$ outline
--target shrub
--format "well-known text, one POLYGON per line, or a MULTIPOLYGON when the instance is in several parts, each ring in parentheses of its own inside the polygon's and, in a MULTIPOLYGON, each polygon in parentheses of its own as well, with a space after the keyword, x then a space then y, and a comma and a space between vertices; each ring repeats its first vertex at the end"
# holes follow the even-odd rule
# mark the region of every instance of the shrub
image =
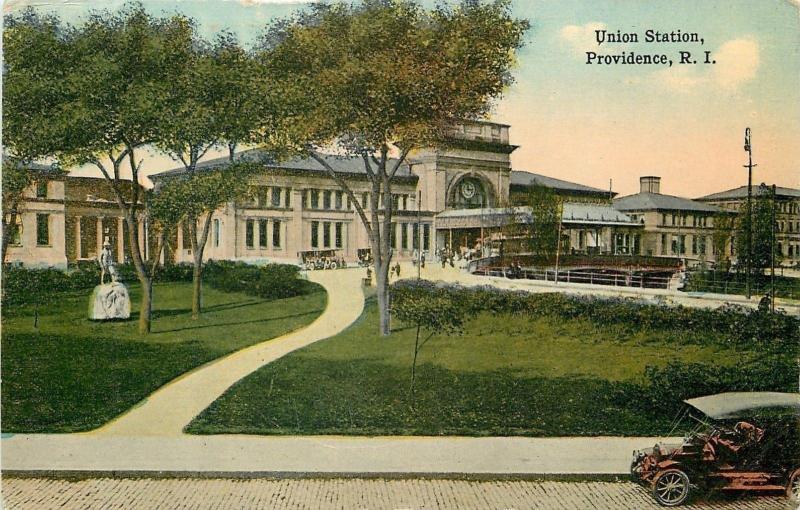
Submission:
POLYGON ((258 266, 246 264, 241 262, 219 261, 210 261, 205 265, 204 274, 204 281, 216 289, 228 292, 240 292, 266 299, 279 299, 302 295, 308 293, 312 287, 308 281, 298 278, 299 268, 293 265, 283 264, 269 264, 265 266, 258 266))
POLYGON ((629 385, 618 390, 615 399, 619 403, 628 402, 641 409, 656 415, 668 415, 673 416, 681 410, 683 400, 722 392, 739 391, 769 391, 794 392, 797 388, 797 368, 796 361, 786 356, 771 356, 743 365, 725 366, 695 363, 670 362, 664 367, 647 366, 645 370, 646 383, 642 385, 629 385))
POLYGON ((712 309, 646 303, 632 298, 599 298, 591 296, 574 296, 558 293, 545 293, 533 294, 520 291, 508 291, 487 287, 468 288, 424 281, 402 281, 392 285, 392 294, 401 298, 405 294, 445 293, 452 301, 472 314, 483 311, 499 314, 520 314, 535 318, 544 317, 559 320, 584 319, 602 327, 613 326, 629 333, 645 330, 662 331, 674 333, 685 341, 702 344, 712 342, 747 348, 765 348, 771 350, 797 353, 800 346, 800 320, 783 312, 772 313, 733 305, 727 305, 712 309))

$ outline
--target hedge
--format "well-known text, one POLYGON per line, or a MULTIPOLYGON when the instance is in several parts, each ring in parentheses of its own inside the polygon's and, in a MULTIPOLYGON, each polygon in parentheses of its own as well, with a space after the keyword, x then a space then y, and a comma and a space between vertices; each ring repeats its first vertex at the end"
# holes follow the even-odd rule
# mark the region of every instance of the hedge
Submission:
POLYGON ((797 352, 800 345, 800 320, 783 312, 772 313, 735 305, 727 305, 716 308, 691 308, 679 305, 652 304, 631 298, 601 298, 590 296, 575 296, 558 293, 531 293, 501 290, 489 286, 467 288, 455 285, 439 284, 428 281, 407 281, 396 282, 392 287, 392 295, 402 298, 401 293, 443 293, 471 314, 486 311, 496 314, 519 314, 531 317, 545 317, 560 320, 583 319, 603 327, 612 325, 625 332, 631 333, 644 330, 669 332, 686 342, 703 344, 711 342, 746 348, 763 348, 797 352))
POLYGON ((298 278, 299 266, 284 264, 268 264, 264 266, 256 266, 240 262, 220 261, 210 261, 204 265, 203 279, 205 283, 218 290, 229 292, 240 292, 266 299, 279 299, 297 296, 309 293, 315 286, 306 280, 298 278))

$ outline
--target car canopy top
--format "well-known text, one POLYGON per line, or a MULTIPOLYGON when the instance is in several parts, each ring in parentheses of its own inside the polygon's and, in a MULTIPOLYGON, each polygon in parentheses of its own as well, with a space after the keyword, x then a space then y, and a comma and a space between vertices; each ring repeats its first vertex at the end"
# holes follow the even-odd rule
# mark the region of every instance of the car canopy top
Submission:
POLYGON ((794 415, 800 416, 800 393, 760 392, 730 392, 684 400, 685 403, 709 417, 715 420, 726 420, 745 419, 764 414, 789 416, 794 415))

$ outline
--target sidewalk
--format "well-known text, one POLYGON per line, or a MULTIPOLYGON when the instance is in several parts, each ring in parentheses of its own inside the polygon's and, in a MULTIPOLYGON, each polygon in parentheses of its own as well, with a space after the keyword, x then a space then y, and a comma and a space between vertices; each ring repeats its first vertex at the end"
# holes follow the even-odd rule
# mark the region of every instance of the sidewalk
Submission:
POLYGON ((311 324, 301 329, 238 351, 200 367, 166 384, 119 418, 88 434, 95 435, 132 435, 136 436, 159 435, 181 435, 183 429, 196 416, 222 395, 228 388, 265 364, 275 360, 295 350, 338 333, 359 318, 364 306, 364 297, 361 287, 360 272, 354 269, 338 271, 314 271, 309 274, 309 279, 322 285, 327 292, 326 311, 311 324))
POLYGON ((590 437, 586 438, 458 437, 249 436, 235 435, 155 437, 74 435, 12 435, 1 438, 3 471, 7 473, 26 473, 114 475, 228 476, 237 477, 270 476, 398 476, 407 477, 424 475, 478 478, 519 477, 583 478, 600 479, 628 475, 632 450, 654 446, 657 438, 590 437))

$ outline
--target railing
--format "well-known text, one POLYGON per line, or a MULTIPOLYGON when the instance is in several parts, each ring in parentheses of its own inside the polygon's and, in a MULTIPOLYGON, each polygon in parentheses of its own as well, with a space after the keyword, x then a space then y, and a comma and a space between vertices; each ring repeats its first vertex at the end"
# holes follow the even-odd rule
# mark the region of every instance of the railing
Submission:
MULTIPOLYGON (((697 275, 689 275, 685 290, 689 292, 699 292, 712 293, 745 295, 747 291, 747 283, 743 281, 731 280, 722 278, 718 280, 710 279, 697 275)), ((800 299, 800 282, 797 278, 776 277, 775 292, 776 297, 792 299, 800 299)), ((764 296, 770 294, 772 286, 769 276, 761 278, 754 278, 750 285, 751 296, 764 296)))
POLYGON ((668 289, 674 277, 663 272, 651 273, 614 272, 601 269, 594 270, 588 269, 555 271, 555 269, 546 269, 524 268, 518 269, 493 266, 477 267, 473 274, 501 277, 513 279, 548 281, 556 283, 560 282, 610 286, 658 289, 668 289))

